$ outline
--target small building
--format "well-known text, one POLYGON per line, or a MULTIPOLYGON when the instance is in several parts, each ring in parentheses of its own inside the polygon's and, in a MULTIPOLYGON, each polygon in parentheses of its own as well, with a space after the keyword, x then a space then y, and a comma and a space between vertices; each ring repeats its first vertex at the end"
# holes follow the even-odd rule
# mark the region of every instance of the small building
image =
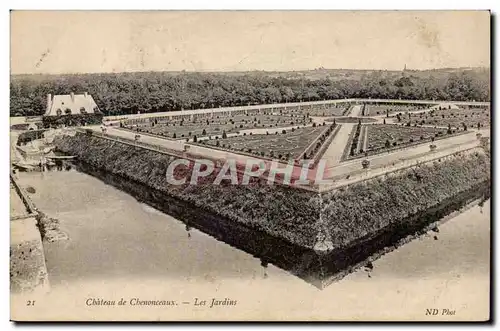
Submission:
POLYGON ((76 94, 72 92, 70 94, 62 95, 55 95, 47 94, 47 100, 46 111, 43 117, 43 127, 50 128, 68 126, 98 125, 102 123, 103 115, 92 96, 86 92, 82 94, 76 94))
POLYGON ((45 116, 58 116, 65 115, 88 114, 96 113, 100 112, 98 107, 92 96, 86 92, 82 94, 74 94, 72 91, 70 94, 64 95, 54 95, 53 98, 51 94, 47 94, 47 107, 46 111, 45 116))

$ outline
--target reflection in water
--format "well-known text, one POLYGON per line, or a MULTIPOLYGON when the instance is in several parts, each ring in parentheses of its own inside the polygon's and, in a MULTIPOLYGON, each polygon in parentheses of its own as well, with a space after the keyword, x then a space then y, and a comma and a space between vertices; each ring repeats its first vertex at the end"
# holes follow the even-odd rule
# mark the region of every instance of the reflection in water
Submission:
MULTIPOLYGON (((19 173, 21 184, 34 186, 37 192, 31 196, 38 208, 52 217, 60 219, 62 228, 70 237, 69 241, 45 243, 46 257, 50 280, 53 286, 79 281, 102 279, 111 279, 125 275, 142 279, 164 277, 169 278, 209 280, 216 283, 228 278, 247 279, 289 279, 293 276, 273 265, 273 261, 266 258, 267 254, 253 256, 233 247, 194 228, 192 224, 186 224, 139 202, 129 195, 89 175, 65 167, 66 171, 53 171, 41 173, 19 173)), ((437 242, 429 235, 401 247, 365 268, 345 278, 341 283, 370 277, 397 278, 428 277, 432 275, 479 273, 485 275, 489 274, 489 213, 479 213, 484 207, 477 206, 442 226, 437 242)))

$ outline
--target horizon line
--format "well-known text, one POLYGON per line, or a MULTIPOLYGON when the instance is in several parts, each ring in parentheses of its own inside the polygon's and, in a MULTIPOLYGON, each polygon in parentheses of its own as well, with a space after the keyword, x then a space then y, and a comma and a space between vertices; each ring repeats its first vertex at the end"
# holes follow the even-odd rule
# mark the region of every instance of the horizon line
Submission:
POLYGON ((458 67, 440 67, 421 69, 415 69, 409 68, 396 70, 398 69, 360 68, 326 68, 322 67, 310 69, 279 70, 265 70, 261 69, 243 70, 233 70, 229 71, 219 70, 189 70, 185 69, 181 70, 138 70, 120 71, 72 72, 50 73, 10 73, 10 76, 31 75, 64 75, 109 74, 141 73, 153 73, 151 72, 160 73, 211 73, 215 74, 220 73, 254 73, 258 72, 269 73, 289 73, 298 72, 321 71, 340 71, 344 70, 349 71, 379 71, 396 72, 415 71, 419 72, 439 70, 477 69, 491 69, 491 66, 462 66, 458 67))

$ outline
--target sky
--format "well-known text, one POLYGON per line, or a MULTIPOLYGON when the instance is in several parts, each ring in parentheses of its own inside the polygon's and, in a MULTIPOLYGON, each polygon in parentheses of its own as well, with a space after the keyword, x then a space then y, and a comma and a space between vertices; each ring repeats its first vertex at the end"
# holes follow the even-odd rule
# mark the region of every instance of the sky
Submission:
POLYGON ((242 71, 254 70, 277 71, 305 70, 321 67, 329 69, 358 69, 401 70, 406 65, 408 69, 425 69, 449 67, 490 67, 490 13, 486 11, 392 11, 388 12, 318 11, 24 11, 11 11, 11 74, 40 73, 80 73, 142 71, 242 71))

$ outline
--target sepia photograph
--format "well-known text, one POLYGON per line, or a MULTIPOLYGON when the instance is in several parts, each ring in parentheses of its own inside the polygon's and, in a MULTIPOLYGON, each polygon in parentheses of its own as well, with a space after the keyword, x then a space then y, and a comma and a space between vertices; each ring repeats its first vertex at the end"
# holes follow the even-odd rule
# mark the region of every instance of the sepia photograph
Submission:
POLYGON ((267 10, 11 10, 10 15, 10 158, 10 320, 15 321, 226 321, 437 322, 448 321, 487 322, 491 320, 491 125, 491 12, 487 10, 403 11, 267 10))

